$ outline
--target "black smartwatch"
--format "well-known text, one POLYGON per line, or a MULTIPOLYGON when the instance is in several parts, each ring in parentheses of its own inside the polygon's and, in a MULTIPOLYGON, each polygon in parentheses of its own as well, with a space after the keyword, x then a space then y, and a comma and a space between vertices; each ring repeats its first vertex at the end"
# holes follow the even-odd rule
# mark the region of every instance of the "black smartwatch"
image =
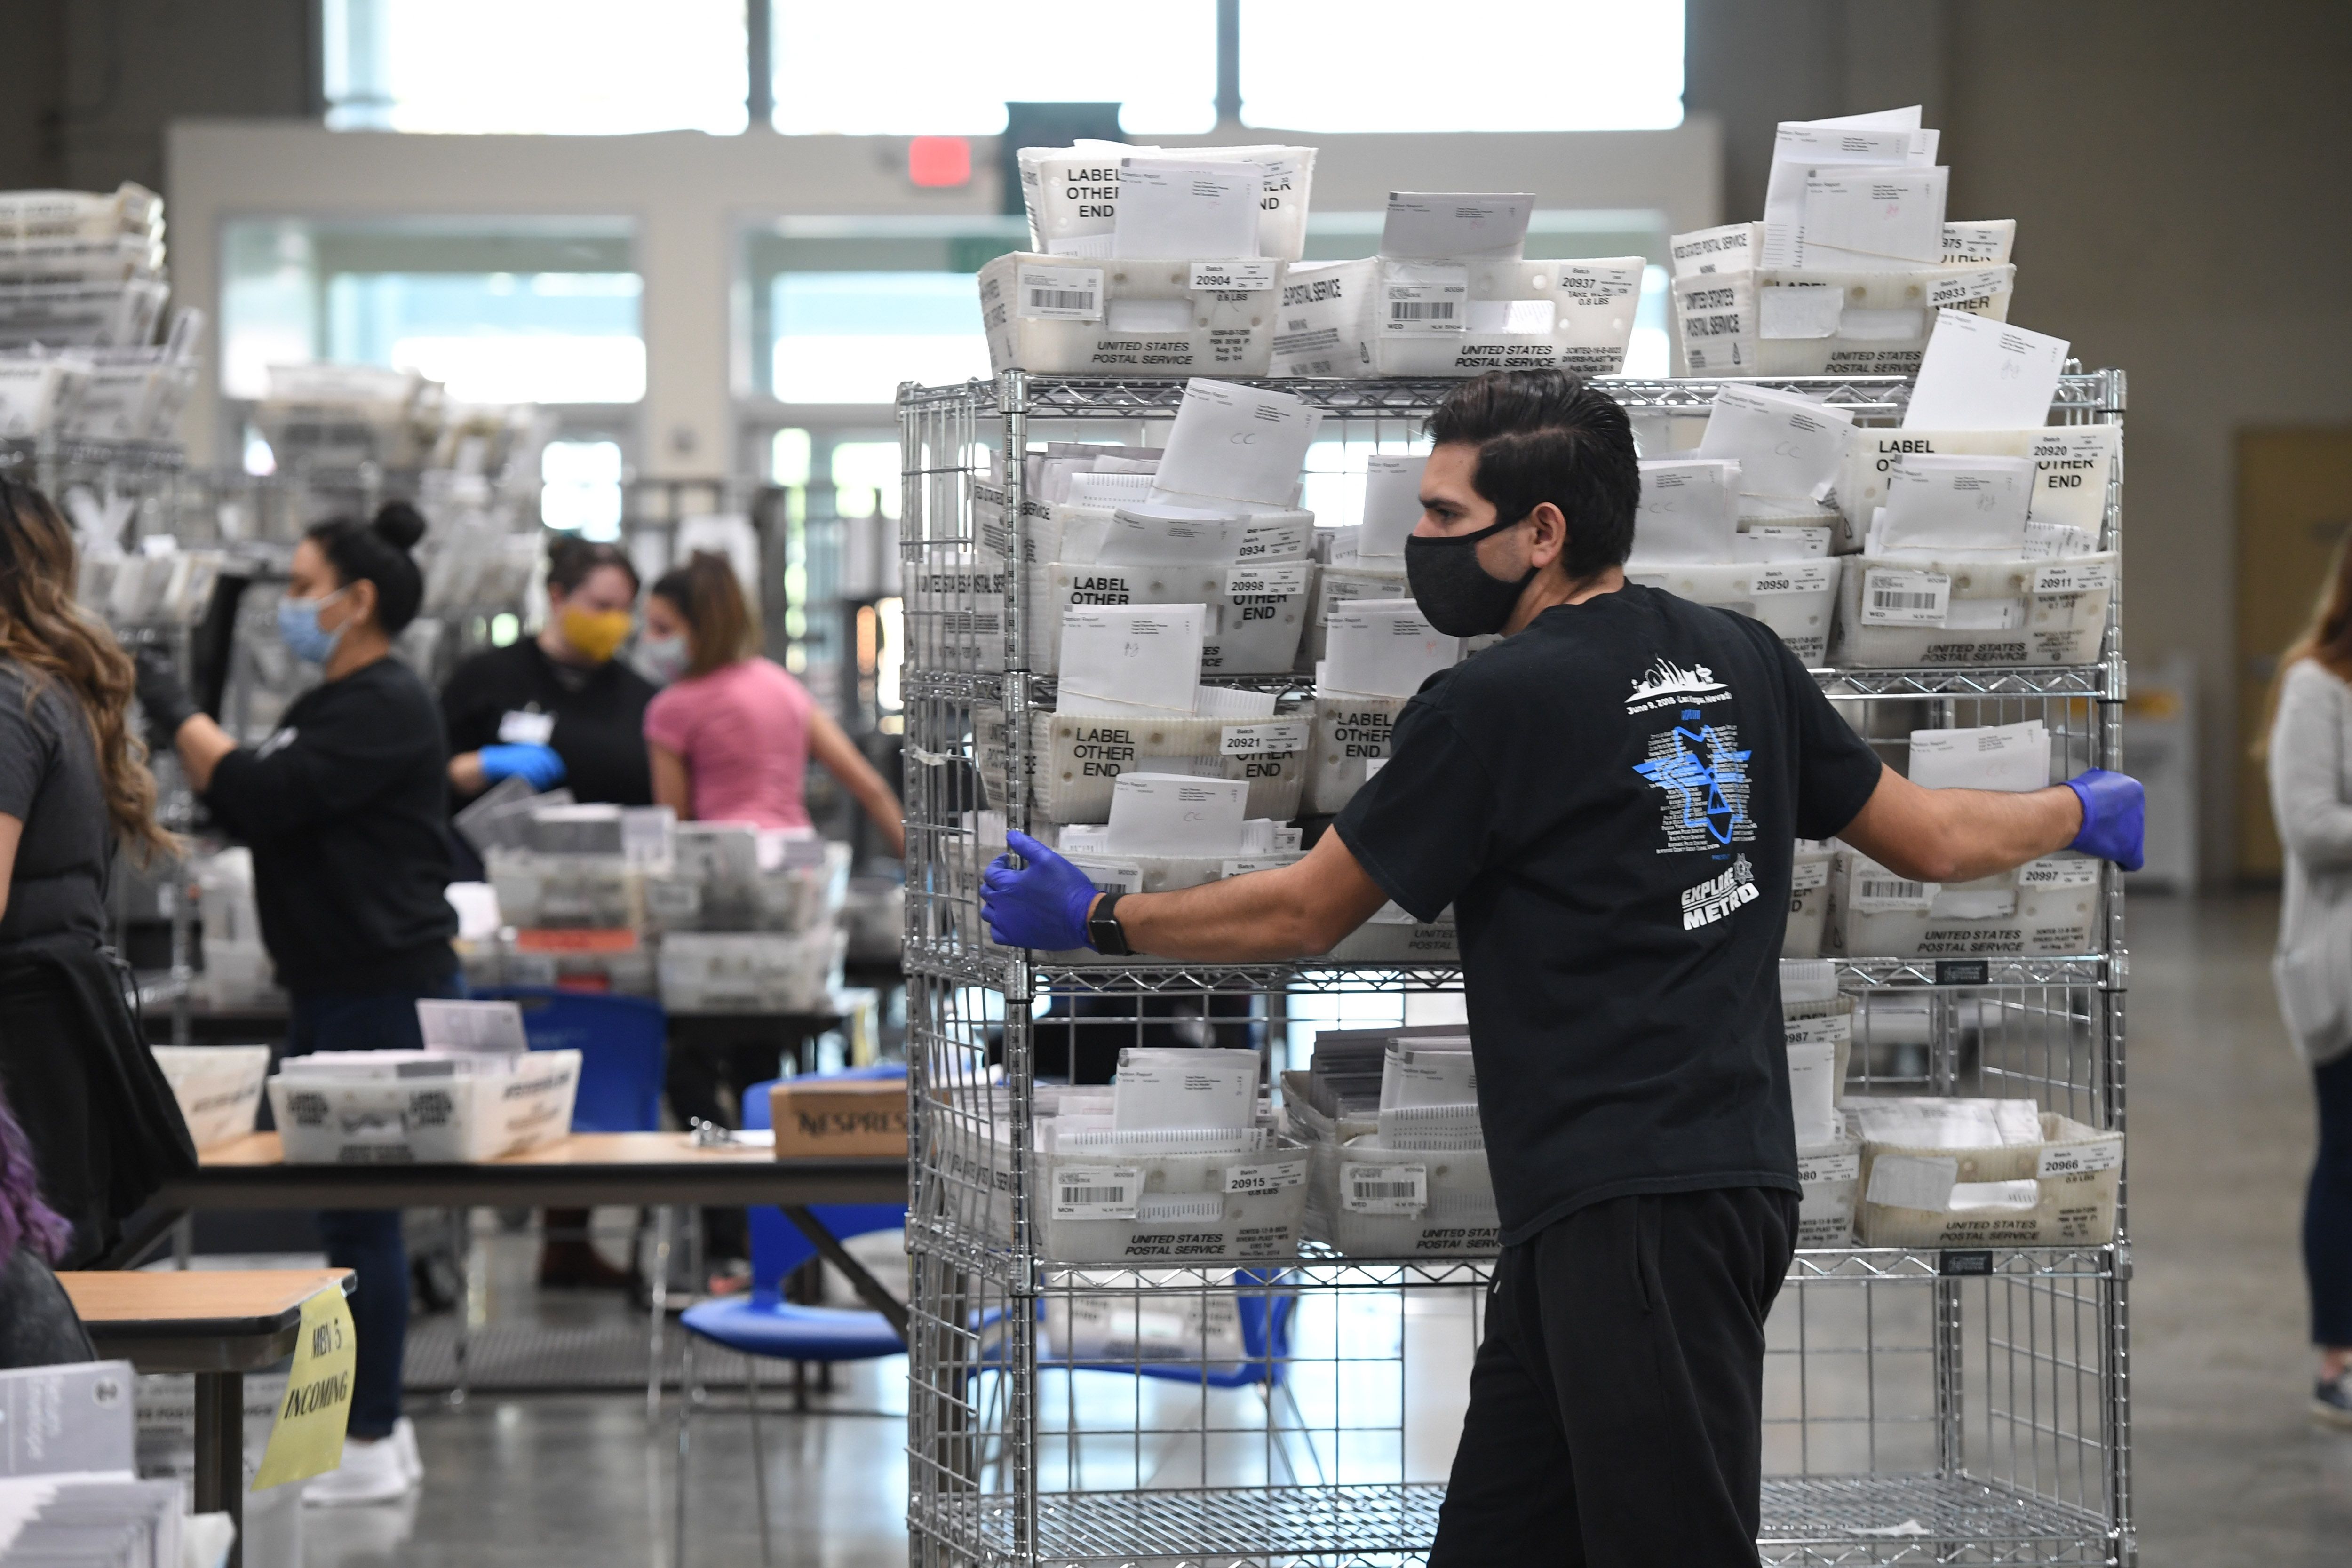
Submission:
POLYGON ((1130 956, 1133 952, 1115 915, 1115 907, 1123 894, 1116 891, 1102 895, 1090 910, 1087 924, 1087 944, 1097 952, 1110 956, 1130 956))

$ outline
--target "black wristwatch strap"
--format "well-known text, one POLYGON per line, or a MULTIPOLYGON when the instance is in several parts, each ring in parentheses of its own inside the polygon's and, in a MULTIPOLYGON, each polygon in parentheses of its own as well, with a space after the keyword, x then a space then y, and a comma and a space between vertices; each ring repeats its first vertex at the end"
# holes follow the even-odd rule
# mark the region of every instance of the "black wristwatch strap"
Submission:
POLYGON ((1121 926, 1115 916, 1115 907, 1123 894, 1110 891, 1103 895, 1093 907, 1088 918, 1087 931, 1088 945, 1099 953, 1110 956, 1130 956, 1132 952, 1121 926))

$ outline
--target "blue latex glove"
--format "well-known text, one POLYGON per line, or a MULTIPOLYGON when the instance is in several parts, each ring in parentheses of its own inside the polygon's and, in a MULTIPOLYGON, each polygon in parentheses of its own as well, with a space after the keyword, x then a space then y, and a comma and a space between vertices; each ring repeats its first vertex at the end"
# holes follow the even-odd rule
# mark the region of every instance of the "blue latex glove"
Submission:
POLYGON ((495 783, 510 776, 520 776, 536 791, 543 791, 562 781, 567 772, 561 755, 547 744, 503 743, 482 747, 478 754, 486 783, 495 783))
POLYGON ((2083 810, 2083 826, 2068 847, 2116 862, 2125 871, 2137 871, 2144 863, 2145 795, 2141 782, 2126 774, 2103 769, 2091 769, 2065 782, 2079 798, 2083 810))
POLYGON ((982 874, 982 909, 992 938, 1002 945, 1052 951, 1070 951, 1087 947, 1086 921, 1097 891, 1084 872, 1050 848, 1019 831, 1007 833, 1009 848, 1027 862, 1026 868, 1013 868, 1011 855, 998 857, 982 874))

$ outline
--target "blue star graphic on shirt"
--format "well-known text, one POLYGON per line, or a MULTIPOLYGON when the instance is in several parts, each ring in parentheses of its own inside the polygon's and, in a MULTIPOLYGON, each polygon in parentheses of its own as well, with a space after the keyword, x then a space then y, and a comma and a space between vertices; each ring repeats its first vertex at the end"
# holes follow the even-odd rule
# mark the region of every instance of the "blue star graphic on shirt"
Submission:
POLYGON ((1678 724, 1673 732, 1677 743, 1671 754, 1635 765, 1634 771, 1658 788, 1680 795, 1685 824, 1704 826, 1717 843, 1728 845, 1743 816, 1740 808, 1726 796, 1723 786, 1746 783, 1745 764, 1752 752, 1732 749, 1712 726, 1703 726, 1696 731, 1678 724))

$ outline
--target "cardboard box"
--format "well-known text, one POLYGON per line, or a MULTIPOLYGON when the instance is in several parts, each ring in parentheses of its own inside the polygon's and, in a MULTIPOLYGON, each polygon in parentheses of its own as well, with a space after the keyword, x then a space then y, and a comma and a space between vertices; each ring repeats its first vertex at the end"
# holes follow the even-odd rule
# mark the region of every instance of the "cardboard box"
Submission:
POLYGON ((908 1088, 903 1079, 806 1081, 781 1080, 771 1089, 771 1113, 777 1157, 905 1157, 908 1152, 908 1088))

